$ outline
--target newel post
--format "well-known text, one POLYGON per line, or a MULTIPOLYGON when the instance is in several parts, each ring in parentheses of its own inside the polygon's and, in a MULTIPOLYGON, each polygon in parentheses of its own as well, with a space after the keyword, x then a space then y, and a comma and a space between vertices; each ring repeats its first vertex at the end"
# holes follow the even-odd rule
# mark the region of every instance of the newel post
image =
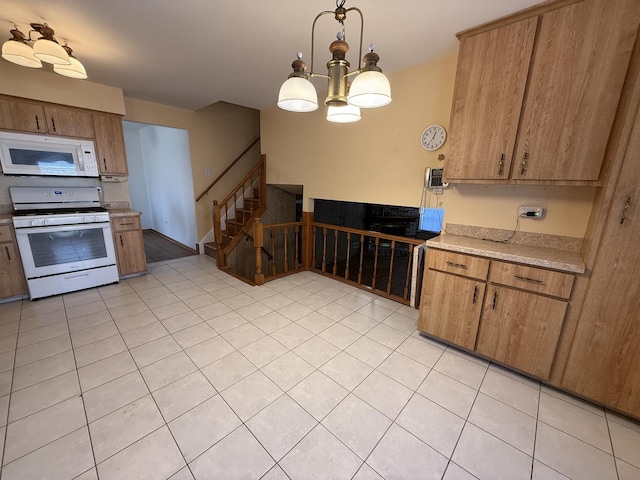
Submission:
POLYGON ((302 212, 302 219, 303 223, 302 228, 302 270, 310 270, 312 265, 313 236, 312 232, 313 212, 302 212))
POLYGON ((264 243, 263 234, 263 225, 258 218, 254 221, 253 230, 253 237, 256 255, 255 283, 258 285, 262 285, 265 283, 265 279, 262 266, 262 255, 261 251, 264 243))

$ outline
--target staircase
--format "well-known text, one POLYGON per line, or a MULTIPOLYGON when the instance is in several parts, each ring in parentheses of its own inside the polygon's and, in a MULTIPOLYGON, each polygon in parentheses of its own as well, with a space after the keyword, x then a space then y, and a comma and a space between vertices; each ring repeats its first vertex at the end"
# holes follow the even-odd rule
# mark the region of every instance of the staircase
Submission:
POLYGON ((266 209, 266 156, 262 154, 259 163, 242 179, 228 196, 220 202, 213 201, 213 218, 215 242, 205 243, 205 254, 216 258, 218 268, 228 271, 227 258, 245 236, 249 236, 254 222, 266 209))

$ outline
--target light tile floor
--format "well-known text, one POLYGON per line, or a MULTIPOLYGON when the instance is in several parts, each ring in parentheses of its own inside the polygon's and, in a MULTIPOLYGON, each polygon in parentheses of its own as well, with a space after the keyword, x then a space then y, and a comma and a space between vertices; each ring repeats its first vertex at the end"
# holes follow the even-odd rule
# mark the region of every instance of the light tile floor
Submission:
POLYGON ((149 266, 150 274, 113 285, 36 301, 0 304, 0 442, 3 453, 1 479, 240 479, 409 479, 482 480, 640 479, 640 424, 423 337, 416 332, 416 310, 307 271, 253 288, 219 271, 208 257, 195 256, 149 266))

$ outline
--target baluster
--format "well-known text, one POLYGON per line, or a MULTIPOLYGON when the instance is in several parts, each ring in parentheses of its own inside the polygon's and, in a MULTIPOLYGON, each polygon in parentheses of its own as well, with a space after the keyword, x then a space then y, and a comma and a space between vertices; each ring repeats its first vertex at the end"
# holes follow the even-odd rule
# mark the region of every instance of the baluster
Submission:
POLYGON ((345 274, 344 278, 348 280, 349 279, 349 275, 350 259, 351 233, 347 231, 347 246, 346 259, 345 274))
POLYGON ((322 272, 326 272, 326 257, 327 237, 327 228, 323 226, 323 247, 322 268, 322 272))
POLYGON ((360 233, 360 257, 359 261, 358 280, 358 284, 361 285, 362 283, 362 269, 363 265, 364 245, 364 235, 360 233))
POLYGON ((337 230, 338 229, 334 230, 334 248, 333 269, 333 275, 337 277, 337 272, 338 252, 339 231, 337 230))
POLYGON ((276 233, 273 228, 271 230, 270 228, 271 250, 271 258, 272 256, 271 266, 272 276, 275 276, 277 272, 276 260, 275 251, 275 239, 276 233))
POLYGON ((289 272, 288 271, 288 251, 287 247, 288 237, 288 227, 284 227, 284 266, 283 268, 285 273, 289 272))
POLYGON ((316 225, 311 227, 312 233, 312 243, 311 241, 312 247, 311 269, 316 269, 316 239, 317 229, 316 225))
POLYGON ((294 228, 295 239, 294 244, 295 251, 294 258, 294 269, 297 270, 299 269, 299 264, 298 260, 299 256, 299 234, 300 230, 299 226, 296 225, 294 228))
POLYGON ((256 259, 255 282, 258 285, 264 285, 264 276, 262 266, 262 249, 264 240, 263 235, 263 226, 259 219, 256 219, 253 226, 254 242, 255 251, 256 259))
POLYGON ((391 253, 389 269, 389 273, 387 285, 387 289, 386 291, 389 295, 391 291, 391 287, 393 271, 394 256, 395 250, 395 240, 392 240, 391 245, 391 253))
POLYGON ((379 243, 380 239, 379 237, 375 237, 375 251, 374 264, 372 280, 372 285, 371 287, 374 291, 376 287, 377 263, 378 265, 378 255, 379 243))

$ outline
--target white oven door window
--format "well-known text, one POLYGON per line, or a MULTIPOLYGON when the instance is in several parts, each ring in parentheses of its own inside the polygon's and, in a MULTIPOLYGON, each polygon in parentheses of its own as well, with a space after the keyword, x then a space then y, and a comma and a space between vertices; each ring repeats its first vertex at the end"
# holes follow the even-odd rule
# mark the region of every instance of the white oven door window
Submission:
POLYGON ((16 230, 16 235, 27 279, 94 268, 115 264, 115 256, 109 223, 98 224, 46 227, 42 227, 16 230))

